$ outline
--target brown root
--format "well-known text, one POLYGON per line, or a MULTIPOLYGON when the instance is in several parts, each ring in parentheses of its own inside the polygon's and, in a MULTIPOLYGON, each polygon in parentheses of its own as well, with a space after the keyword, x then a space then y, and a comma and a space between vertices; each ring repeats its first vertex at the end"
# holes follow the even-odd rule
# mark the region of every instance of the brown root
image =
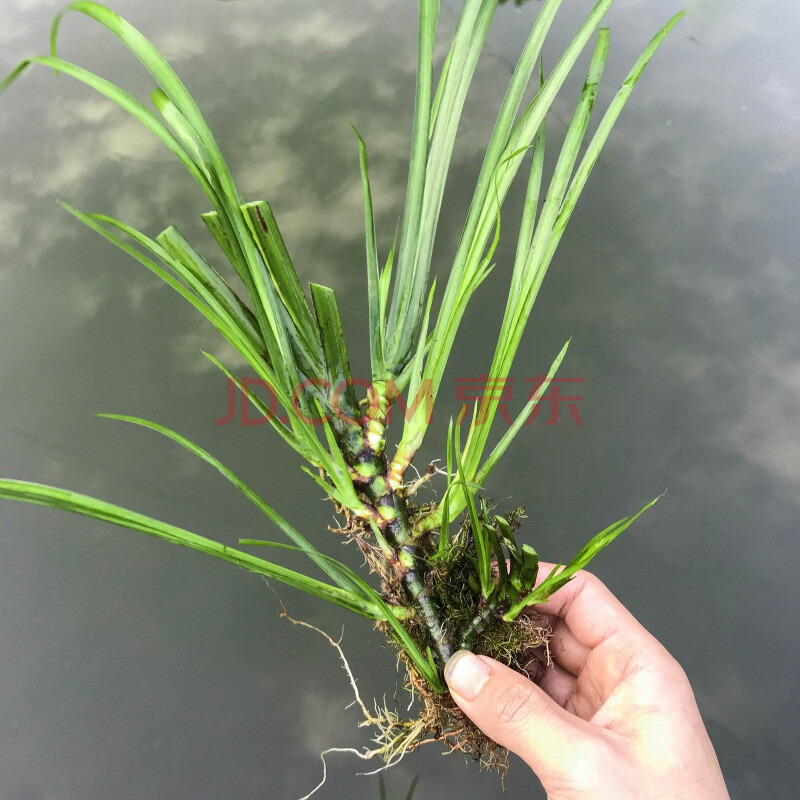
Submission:
MULTIPOLYGON (((456 643, 467 628, 472 626, 471 649, 478 654, 491 657, 535 681, 541 678, 550 662, 548 644, 551 632, 547 619, 531 611, 511 621, 503 620, 503 608, 489 605, 475 586, 474 546, 468 520, 464 521, 443 556, 436 555, 437 541, 431 532, 415 538, 415 546, 425 567, 423 591, 441 612, 445 637, 456 643)), ((476 727, 463 713, 449 695, 435 693, 398 644, 388 623, 378 621, 377 626, 393 645, 411 701, 405 714, 375 702, 371 710, 362 700, 352 673, 338 641, 312 625, 292 619, 283 613, 292 623, 315 630, 337 650, 362 716, 359 726, 373 729, 372 747, 367 749, 333 748, 321 754, 326 775, 325 755, 347 751, 363 760, 379 758, 384 764, 367 775, 390 768, 424 744, 442 743, 445 754, 460 753, 484 769, 497 772, 502 780, 508 768, 508 753, 476 727)), ((355 543, 372 573, 380 580, 383 599, 391 606, 400 606, 412 613, 402 620, 404 628, 423 654, 432 644, 431 631, 413 598, 409 597, 401 583, 402 572, 397 559, 391 560, 376 546, 373 531, 367 522, 351 515, 337 531, 347 541, 355 543)), ((512 529, 516 530, 524 516, 524 509, 516 509, 504 515, 512 529)))
MULTIPOLYGON (((497 772, 502 780, 508 768, 508 754, 506 749, 487 737, 460 709, 448 694, 436 694, 430 690, 427 683, 403 653, 399 651, 398 658, 406 673, 405 687, 417 701, 418 715, 412 724, 402 723, 408 733, 401 739, 406 753, 428 742, 440 742, 446 747, 445 754, 460 753, 469 759, 478 763, 481 769, 497 772), (408 735, 413 727, 414 740, 408 735)), ((480 636, 474 649, 477 653, 491 657, 537 681, 543 674, 549 659, 548 641, 552 632, 545 617, 530 615, 521 617, 509 624, 498 618, 480 636), (541 652, 545 654, 546 663, 542 661, 541 652)))
MULTIPOLYGON (((374 747, 362 750, 346 747, 330 747, 320 754, 323 766, 323 775, 318 785, 300 800, 307 800, 325 784, 327 777, 327 756, 338 753, 345 753, 367 761, 378 758, 384 762, 379 768, 361 774, 372 775, 397 765, 409 754, 425 744, 441 743, 445 746, 444 754, 460 753, 484 769, 497 772, 503 780, 508 767, 508 754, 506 750, 487 737, 463 713, 448 694, 437 694, 430 691, 428 685, 402 651, 398 651, 398 663, 405 671, 405 686, 418 713, 411 719, 403 718, 398 712, 376 702, 372 711, 362 699, 353 673, 341 647, 341 642, 312 624, 292 618, 282 607, 281 616, 293 624, 313 630, 324 638, 337 652, 362 718, 359 727, 371 727, 374 732, 372 740, 374 747)), ((525 646, 532 650, 546 644, 547 629, 532 623, 525 627, 530 633, 525 646)), ((510 661, 511 666, 524 672, 522 665, 525 661, 517 658, 510 661)))

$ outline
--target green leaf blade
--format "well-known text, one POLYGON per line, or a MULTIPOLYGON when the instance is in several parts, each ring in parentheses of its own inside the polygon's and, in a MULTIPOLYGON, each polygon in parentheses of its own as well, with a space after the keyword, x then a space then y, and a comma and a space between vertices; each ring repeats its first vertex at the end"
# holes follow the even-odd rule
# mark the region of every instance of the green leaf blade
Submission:
MULTIPOLYGON (((387 376, 384 360, 383 329, 383 318, 379 269, 372 197, 368 168, 367 148, 365 142, 355 126, 350 124, 358 140, 360 169, 362 184, 364 215, 368 296, 370 351, 371 370, 373 382, 384 380, 387 376)), ((388 272, 387 281, 391 274, 389 265, 387 268, 388 272)))
POLYGON ((582 569, 602 550, 612 542, 663 496, 662 494, 652 500, 634 515, 623 518, 604 529, 589 541, 566 566, 556 565, 548 577, 534 590, 512 606, 504 616, 505 621, 513 621, 526 607, 544 602, 557 591, 570 581, 576 572, 582 569))
POLYGON ((380 618, 380 609, 350 592, 314 579, 294 570, 286 568, 178 527, 114 504, 72 491, 37 483, 0 478, 0 498, 36 504, 100 520, 121 527, 141 532, 167 542, 198 551, 283 583, 370 619, 380 618))
POLYGON ((360 419, 359 407, 354 388, 349 359, 344 333, 335 293, 328 287, 311 283, 312 300, 316 311, 330 385, 331 403, 334 413, 348 425, 357 426, 360 419))

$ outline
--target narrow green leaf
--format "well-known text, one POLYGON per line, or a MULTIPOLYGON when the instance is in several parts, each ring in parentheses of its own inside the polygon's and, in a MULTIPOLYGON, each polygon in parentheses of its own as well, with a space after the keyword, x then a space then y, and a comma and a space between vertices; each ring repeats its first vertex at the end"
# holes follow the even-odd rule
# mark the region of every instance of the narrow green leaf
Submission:
MULTIPOLYGON (((293 430, 280 421, 279 408, 272 410, 262 401, 252 388, 245 385, 244 381, 232 372, 215 357, 207 352, 201 351, 203 355, 234 383, 239 390, 259 412, 262 416, 266 418, 279 435, 295 450, 315 466, 322 467, 326 461, 320 458, 321 455, 327 458, 327 454, 311 431, 307 436, 301 437, 293 430)), ((262 376, 280 404, 292 414, 290 398, 281 398, 280 389, 273 383, 267 380, 262 376)), ((300 428, 301 433, 306 428, 300 428)))
POLYGON ((542 384, 528 401, 511 426, 508 428, 476 474, 475 478, 476 482, 482 485, 528 419, 535 405, 540 401, 541 397, 552 384, 553 379, 565 357, 572 338, 569 338, 553 362, 542 384))
POLYGON ((280 296, 294 323, 297 327, 307 348, 321 355, 319 339, 314 319, 270 205, 266 200, 244 204, 241 209, 250 230, 260 250, 280 296))
POLYGON ((204 144, 188 122, 162 89, 156 89, 151 94, 151 99, 154 105, 187 151, 194 162, 211 183, 214 179, 212 161, 211 157, 204 144))
POLYGON ((392 632, 398 643, 410 658, 433 691, 440 694, 444 694, 446 689, 431 654, 428 648, 428 656, 424 655, 406 630, 392 609, 378 592, 354 571, 340 562, 339 567, 361 590, 366 599, 379 609, 383 619, 392 628, 392 632))
MULTIPOLYGON (((540 67, 540 92, 542 87, 541 54, 544 42, 563 0, 546 0, 530 33, 517 64, 497 118, 481 169, 454 267, 456 275, 463 267, 464 257, 473 246, 471 242, 477 230, 480 218, 500 163, 504 158, 514 124, 520 109, 523 98, 538 60, 540 67)), ((538 134, 544 135, 544 113, 538 134)), ((535 160, 541 148, 537 148, 534 153, 535 160)))
POLYGON ((503 618, 508 621, 515 619, 526 607, 537 604, 542 603, 570 580, 576 572, 583 568, 602 550, 621 534, 637 519, 663 496, 663 493, 648 503, 636 514, 624 518, 606 528, 590 540, 568 564, 560 569, 558 565, 539 586, 511 607, 503 618))
POLYGON ((347 590, 318 581, 303 574, 256 557, 250 554, 153 518, 104 501, 64 489, 31 482, 6 479, 0 479, 0 498, 32 503, 97 519, 122 527, 138 531, 165 541, 204 553, 275 580, 371 619, 379 619, 383 613, 382 609, 347 590))
POLYGON ((509 554, 513 561, 520 561, 520 555, 519 546, 508 522, 504 517, 496 514, 495 519, 499 532, 501 540, 508 546, 509 554))
POLYGON ((369 518, 368 522, 379 547, 385 556, 390 559, 394 558, 395 551, 391 546, 378 525, 373 518, 369 518))
MULTIPOLYGON (((318 399, 314 398, 321 424, 328 446, 331 462, 327 471, 329 476, 337 488, 337 502, 355 513, 363 511, 364 505, 358 496, 350 474, 349 468, 344 457, 343 448, 347 443, 343 444, 343 436, 337 437, 334 433, 331 423, 318 399)), ((343 423, 344 436, 355 434, 356 440, 360 442, 361 427, 343 423)))
POLYGON ((538 210, 543 172, 546 137, 546 120, 543 120, 536 137, 533 147, 533 155, 527 188, 522 219, 518 239, 509 295, 515 296, 519 295, 519 285, 524 269, 524 265, 531 247, 536 218, 538 210))
POLYGON ((454 433, 452 416, 449 421, 447 437, 446 456, 446 463, 447 479, 445 493, 441 505, 441 522, 439 528, 438 554, 441 558, 446 554, 450 541, 450 493, 452 484, 453 466, 453 439, 454 433))
POLYGON ((509 570, 506 563, 506 555, 495 530, 492 525, 484 524, 484 528, 493 556, 498 577, 497 581, 496 590, 501 598, 505 596, 507 591, 509 570))
MULTIPOLYGON (((529 252, 522 264, 520 273, 513 277, 500 334, 489 374, 495 380, 505 380, 508 376, 538 291, 548 266, 540 261, 550 235, 553 223, 560 207, 586 131, 608 54, 609 36, 607 29, 601 29, 580 98, 565 137, 551 180, 529 252)), ((484 421, 465 460, 468 476, 473 477, 482 456, 499 404, 488 401, 485 405, 484 421)))
MULTIPOLYGON (((528 401, 523 409, 502 437, 473 478, 469 478, 468 485, 476 489, 480 489, 499 460, 508 448, 528 418, 533 408, 539 401, 542 395, 546 391, 565 356, 571 340, 568 340, 551 366, 542 385, 528 401)), ((462 489, 460 480, 451 486, 445 497, 449 504, 449 513, 452 518, 466 508, 467 500, 462 489)), ((436 530, 441 522, 443 510, 443 501, 435 509, 424 518, 422 526, 425 530, 436 530)), ((467 452, 471 446, 476 427, 474 415, 468 439, 463 452, 467 452)))
POLYGON ((212 234, 223 252, 227 258, 232 264, 236 263, 237 258, 232 247, 224 226, 217 211, 210 211, 202 214, 201 217, 209 230, 212 234))
POLYGON ((163 270, 154 269, 151 261, 101 226, 108 225, 120 231, 142 247, 148 250, 172 270, 214 314, 212 321, 219 330, 247 360, 250 365, 258 371, 268 370, 271 382, 277 380, 266 362, 265 344, 247 324, 240 328, 241 315, 239 311, 228 309, 226 301, 220 300, 207 284, 208 274, 201 280, 194 269, 187 268, 183 262, 173 257, 162 245, 126 223, 104 214, 82 214, 63 202, 63 207, 90 227, 147 266, 163 279, 163 270))
POLYGON ((326 557, 264 500, 260 495, 228 468, 204 449, 187 438, 167 427, 145 419, 127 415, 100 413, 98 417, 131 423, 154 431, 174 441, 216 469, 263 513, 321 569, 344 588, 352 591, 356 588, 352 584, 346 585, 340 582, 337 571, 329 569, 326 557))
POLYGON ((71 62, 55 57, 32 57, 21 62, 0 84, 0 93, 4 92, 31 64, 37 64, 54 69, 57 73, 61 72, 83 83, 109 99, 128 113, 152 132, 171 150, 201 186, 209 197, 214 198, 214 191, 206 177, 184 150, 180 143, 155 114, 132 95, 113 83, 71 62))
MULTIPOLYGON (((222 202, 216 186, 209 176, 208 166, 204 164, 200 166, 187 153, 181 144, 163 123, 134 97, 109 81, 89 71, 56 57, 37 57, 23 62, 2 85, 6 86, 18 76, 27 65, 36 63, 53 68, 57 73, 62 72, 84 83, 113 101, 155 134, 179 159, 198 183, 213 204, 218 205, 222 202)), ((232 251, 229 254, 232 265, 242 274, 238 259, 232 251)), ((246 285, 249 280, 249 275, 245 275, 246 285)))
POLYGON ((436 287, 436 280, 434 280, 430 289, 415 354, 410 366, 410 376, 408 396, 411 402, 416 402, 421 392, 425 396, 420 398, 415 412, 410 417, 406 416, 404 426, 404 431, 398 448, 399 452, 415 453, 424 435, 426 428, 430 423, 429 412, 433 404, 427 400, 428 392, 422 383, 428 330, 431 309, 436 287))
MULTIPOLYGON (((397 232, 395 232, 395 236, 385 265, 380 275, 379 286, 380 329, 382 337, 385 333, 385 325, 388 299, 393 269, 397 240, 397 232)), ((383 342, 382 344, 382 355, 383 353, 383 342)), ((385 362, 381 362, 383 363, 385 368, 385 362)))
MULTIPOLYGON (((312 283, 311 288, 312 300, 316 311, 321 339, 331 387, 329 395, 338 397, 338 402, 333 403, 347 419, 352 420, 349 424, 354 425, 360 418, 358 402, 354 389, 349 359, 340 316, 334 292, 328 287, 312 283)), ((334 414, 338 409, 334 408, 334 414)))
POLYGON ((444 87, 447 81, 450 68, 450 64, 453 56, 453 48, 451 47, 443 64, 435 95, 433 101, 430 118, 428 137, 432 138, 435 127, 442 98, 444 87))
POLYGON ((477 572, 480 589, 484 597, 488 597, 491 590, 491 558, 488 541, 484 530, 478 515, 473 492, 469 487, 465 471, 464 472, 460 450, 459 431, 457 427, 455 454, 457 472, 468 514, 477 557, 477 572))
POLYGON ((368 169, 367 149, 364 140, 354 125, 350 123, 358 141, 359 151, 359 160, 362 183, 365 227, 366 257, 368 294, 370 351, 371 369, 373 382, 387 378, 384 366, 383 353, 383 330, 381 317, 380 282, 374 216, 368 169))
POLYGON ((0 94, 6 91, 10 85, 14 83, 27 69, 32 63, 34 63, 32 59, 26 59, 17 64, 17 65, 0 83, 0 94))
MULTIPOLYGON (((390 345, 388 336, 385 340, 384 361, 394 374, 403 369, 394 369, 388 364, 389 356, 395 357, 395 332, 401 331, 404 325, 403 316, 405 310, 401 305, 407 299, 414 281, 413 262, 415 251, 419 241, 427 179, 427 172, 430 161, 429 142, 429 128, 431 116, 431 103, 433 56, 439 11, 439 0, 420 0, 419 8, 418 55, 412 144, 405 207, 399 250, 397 274, 394 294, 388 316, 386 333, 392 336, 391 353, 385 351, 390 345)), ((417 330, 411 330, 409 335, 414 336, 417 330)))
POLYGON ((169 255, 155 242, 134 229, 117 220, 103 215, 89 215, 79 211, 66 203, 59 202, 63 208, 93 230, 144 265, 197 309, 251 362, 258 361, 263 364, 263 369, 268 369, 262 355, 250 345, 234 320, 204 291, 204 287, 195 280, 191 274, 184 276, 182 265, 173 263, 181 277, 185 277, 190 285, 191 290, 152 260, 138 250, 103 227, 100 222, 111 224, 127 235, 131 235, 136 242, 169 259, 169 255))
POLYGON ((430 143, 422 193, 408 198, 406 213, 415 215, 419 223, 412 227, 404 226, 401 239, 395 288, 387 326, 387 343, 391 337, 391 352, 385 356, 393 373, 401 373, 412 353, 424 312, 424 302, 435 235, 457 130, 467 92, 489 28, 498 4, 497 0, 465 0, 453 41, 451 58, 438 107, 437 117, 430 143))
POLYGON ((231 246, 238 259, 240 254, 246 266, 242 271, 263 338, 269 349, 270 359, 284 388, 290 391, 298 382, 298 371, 294 353, 280 312, 281 302, 271 281, 266 267, 247 228, 240 209, 242 201, 218 145, 199 108, 178 76, 159 52, 140 31, 110 9, 89 0, 78 0, 69 5, 55 18, 51 31, 51 50, 54 57, 58 30, 63 16, 71 10, 85 14, 106 28, 128 48, 151 74, 163 92, 184 118, 188 127, 205 149, 216 195, 215 209, 220 213, 220 219, 229 235, 231 246))
MULTIPOLYGON (((341 561, 322 553, 318 553, 319 560, 325 562, 332 578, 343 587, 351 591, 371 604, 374 590, 364 591, 363 582, 355 582, 351 576, 355 573, 341 561)), ((301 547, 267 540, 243 538, 238 540, 239 546, 254 546, 295 551, 296 552, 307 552, 301 547)), ((406 613, 409 609, 392 606, 391 611, 396 618, 407 618, 406 613)))
POLYGON ((175 227, 171 226, 155 238, 172 257, 181 263, 201 284, 217 302, 226 315, 236 322, 238 327, 257 350, 264 351, 265 345, 258 330, 258 323, 253 313, 243 302, 227 283, 202 257, 175 227))
POLYGON ((522 558, 521 567, 521 577, 523 585, 526 591, 530 590, 534 585, 538 575, 539 563, 538 555, 532 546, 524 543, 521 548, 521 554, 522 558))
POLYGON ((650 42, 632 68, 599 125, 591 141, 571 183, 554 229, 554 250, 603 147, 639 79, 652 58, 669 33, 685 17, 686 11, 681 11, 671 18, 650 42))
POLYGON ((540 30, 532 32, 527 53, 520 66, 520 80, 515 91, 508 96, 503 108, 503 123, 498 125, 490 147, 496 155, 485 160, 449 279, 444 294, 425 375, 431 379, 434 397, 438 392, 451 349, 471 295, 464 287, 472 283, 472 273, 482 267, 482 255, 496 218, 496 205, 503 202, 522 160, 519 156, 508 161, 493 194, 489 190, 497 174, 497 166, 511 154, 529 146, 534 140, 549 109, 567 77, 613 0, 599 0, 564 51, 556 66, 517 124, 509 131, 521 101, 524 88, 522 76, 530 77, 539 52, 536 36, 545 36, 556 10, 555 0, 544 5, 536 24, 542 26, 540 30))

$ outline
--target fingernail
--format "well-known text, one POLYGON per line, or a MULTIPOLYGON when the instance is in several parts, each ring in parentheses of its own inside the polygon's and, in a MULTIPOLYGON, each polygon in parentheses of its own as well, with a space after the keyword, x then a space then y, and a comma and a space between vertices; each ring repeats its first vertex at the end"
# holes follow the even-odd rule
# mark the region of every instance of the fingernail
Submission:
POLYGON ((450 688, 467 700, 473 700, 481 690, 487 681, 492 670, 489 665, 471 652, 466 650, 460 650, 452 656, 445 666, 444 676, 450 688))

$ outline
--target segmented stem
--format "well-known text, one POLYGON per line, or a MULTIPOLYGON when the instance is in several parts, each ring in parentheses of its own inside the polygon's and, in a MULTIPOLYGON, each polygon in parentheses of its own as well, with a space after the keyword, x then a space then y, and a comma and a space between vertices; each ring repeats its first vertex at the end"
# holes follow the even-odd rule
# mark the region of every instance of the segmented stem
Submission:
POLYGON ((377 383, 368 390, 369 405, 363 421, 363 437, 361 449, 352 456, 352 469, 360 479, 360 488, 374 509, 377 523, 386 540, 395 552, 402 586, 408 598, 421 612, 430 636, 432 650, 442 665, 452 656, 454 649, 442 620, 441 611, 424 585, 428 564, 420 557, 407 505, 401 491, 389 481, 391 469, 385 453, 385 436, 386 418, 392 400, 386 396, 384 385, 377 383))
POLYGON ((459 645, 459 649, 472 650, 478 638, 485 628, 497 608, 497 603, 489 601, 478 612, 473 618, 462 633, 459 645))

